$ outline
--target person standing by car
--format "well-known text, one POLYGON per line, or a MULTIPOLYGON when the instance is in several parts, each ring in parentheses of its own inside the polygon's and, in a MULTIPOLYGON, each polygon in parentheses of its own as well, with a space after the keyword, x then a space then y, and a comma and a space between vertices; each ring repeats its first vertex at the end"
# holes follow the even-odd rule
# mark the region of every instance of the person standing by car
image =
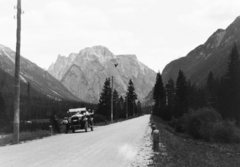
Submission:
POLYGON ((56 114, 55 116, 54 114, 54 117, 53 124, 55 132, 60 133, 59 123, 59 119, 56 114))
POLYGON ((68 133, 69 129, 70 129, 71 117, 72 116, 70 112, 67 112, 67 117, 64 118, 64 123, 66 127, 65 132, 66 133, 68 133))
POLYGON ((88 113, 88 117, 90 126, 93 127, 93 120, 94 110, 91 111, 89 108, 88 113))
POLYGON ((92 110, 91 114, 90 112, 90 117, 93 118, 94 116, 94 110, 92 110))

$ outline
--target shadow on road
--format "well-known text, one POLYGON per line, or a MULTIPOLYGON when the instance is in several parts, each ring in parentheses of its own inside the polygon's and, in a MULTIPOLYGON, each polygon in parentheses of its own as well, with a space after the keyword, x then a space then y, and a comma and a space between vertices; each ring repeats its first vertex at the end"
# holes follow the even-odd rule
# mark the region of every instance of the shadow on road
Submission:
POLYGON ((92 131, 85 132, 84 130, 78 130, 74 132, 75 133, 69 132, 64 134, 69 134, 69 135, 73 134, 86 133, 91 133, 92 131))

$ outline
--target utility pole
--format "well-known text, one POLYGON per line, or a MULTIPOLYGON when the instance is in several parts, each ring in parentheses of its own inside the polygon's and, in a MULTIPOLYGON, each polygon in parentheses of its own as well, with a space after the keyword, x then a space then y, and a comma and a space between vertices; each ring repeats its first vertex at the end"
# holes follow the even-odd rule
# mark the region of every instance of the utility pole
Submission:
POLYGON ((133 115, 135 118, 135 105, 134 107, 135 101, 133 101, 132 105, 133 103, 133 115))
POLYGON ((111 97, 111 123, 113 123, 113 75, 112 77, 112 84, 111 97))
POLYGON ((27 87, 27 99, 28 97, 27 102, 28 100, 27 108, 27 112, 28 116, 27 119, 30 120, 31 119, 31 115, 30 112, 31 114, 30 109, 30 89, 31 87, 30 82, 28 82, 27 87))
POLYGON ((128 119, 128 94, 126 97, 126 119, 128 119))
MULTIPOLYGON (((113 123, 113 91, 114 93, 113 88, 113 82, 114 78, 112 75, 112 84, 111 97, 111 123, 113 123)), ((115 68, 119 65, 116 63, 114 63, 115 68)))
POLYGON ((20 115, 20 80, 19 76, 20 68, 20 51, 21 33, 21 0, 17 0, 17 33, 16 38, 17 36, 16 48, 15 65, 15 88, 14 105, 14 117, 13 134, 13 143, 18 143, 19 141, 19 135, 20 115))
POLYGON ((136 100, 137 99, 133 100, 133 109, 134 117, 138 116, 137 115, 136 110, 136 100))

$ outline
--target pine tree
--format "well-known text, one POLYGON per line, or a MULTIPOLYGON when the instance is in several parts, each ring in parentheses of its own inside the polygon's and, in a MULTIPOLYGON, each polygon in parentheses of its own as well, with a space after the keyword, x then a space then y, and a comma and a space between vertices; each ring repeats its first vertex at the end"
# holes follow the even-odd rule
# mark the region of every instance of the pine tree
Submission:
POLYGON ((187 91, 187 82, 184 74, 182 70, 180 70, 178 76, 176 83, 176 100, 174 112, 174 117, 177 118, 181 117, 187 112, 188 108, 187 91))
POLYGON ((98 105, 98 108, 97 113, 101 115, 106 116, 106 117, 109 121, 111 117, 111 93, 110 78, 106 78, 106 80, 103 87, 102 93, 101 93, 98 105))
POLYGON ((165 116, 166 117, 165 120, 170 120, 173 115, 173 112, 175 100, 175 87, 174 82, 172 78, 171 77, 165 87, 166 93, 166 104, 167 106, 165 116))
POLYGON ((174 82, 172 78, 170 78, 168 82, 165 87, 166 87, 165 90, 166 88, 166 92, 167 98, 166 96, 167 100, 166 101, 167 105, 173 107, 174 103, 175 89, 175 87, 174 82))
POLYGON ((125 118, 127 119, 129 115, 128 111, 129 113, 128 104, 128 97, 126 92, 126 95, 124 99, 124 104, 125 118))
POLYGON ((221 107, 220 107, 223 117, 231 118, 239 120, 240 116, 239 114, 240 110, 240 105, 239 101, 240 97, 240 71, 239 52, 237 47, 235 43, 230 53, 228 67, 226 75, 223 77, 222 82, 222 92, 223 90, 221 97, 221 107))
POLYGON ((137 110, 138 116, 141 116, 143 113, 141 103, 139 100, 137 103, 137 110))
POLYGON ((160 73, 161 72, 158 72, 156 77, 156 81, 154 87, 153 97, 154 101, 153 114, 158 116, 161 117, 161 111, 163 111, 165 107, 166 102, 165 99, 165 92, 163 84, 162 77, 160 73))
POLYGON ((124 100, 122 96, 119 98, 119 103, 120 109, 119 114, 119 118, 126 118, 126 112, 124 100))
POLYGON ((189 79, 187 82, 187 99, 189 108, 196 109, 197 109, 202 105, 199 105, 203 103, 201 102, 206 100, 203 100, 199 93, 201 92, 196 88, 195 84, 192 84, 189 79))
POLYGON ((134 116, 135 114, 136 106, 135 108, 136 103, 135 105, 135 101, 137 98, 137 93, 136 95, 134 85, 131 79, 130 80, 128 84, 127 97, 128 112, 128 116, 134 116))
POLYGON ((6 111, 6 107, 5 100, 3 98, 1 92, 0 95, 0 127, 4 127, 8 125, 10 122, 9 117, 6 111))
POLYGON ((218 86, 216 82, 213 74, 212 71, 210 71, 207 79, 206 87, 207 91, 206 89, 207 93, 207 106, 215 108, 217 107, 217 99, 216 92, 217 86, 218 86))
POLYGON ((113 114, 114 120, 117 120, 119 117, 119 113, 121 112, 121 108, 120 103, 119 95, 116 89, 114 89, 113 94, 113 114))

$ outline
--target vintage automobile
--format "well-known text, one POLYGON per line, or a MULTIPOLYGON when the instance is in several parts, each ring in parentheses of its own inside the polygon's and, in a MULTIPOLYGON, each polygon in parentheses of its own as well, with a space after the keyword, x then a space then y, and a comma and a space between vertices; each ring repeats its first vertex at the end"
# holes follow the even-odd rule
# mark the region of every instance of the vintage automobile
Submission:
POLYGON ((70 129, 74 134, 75 132, 75 130, 81 129, 85 129, 85 132, 87 132, 89 127, 93 132, 93 114, 95 113, 90 113, 85 109, 87 108, 78 108, 74 109, 69 109, 68 113, 68 117, 65 117, 63 121, 63 125, 64 123, 66 127, 66 131, 65 131, 67 134, 70 129))

